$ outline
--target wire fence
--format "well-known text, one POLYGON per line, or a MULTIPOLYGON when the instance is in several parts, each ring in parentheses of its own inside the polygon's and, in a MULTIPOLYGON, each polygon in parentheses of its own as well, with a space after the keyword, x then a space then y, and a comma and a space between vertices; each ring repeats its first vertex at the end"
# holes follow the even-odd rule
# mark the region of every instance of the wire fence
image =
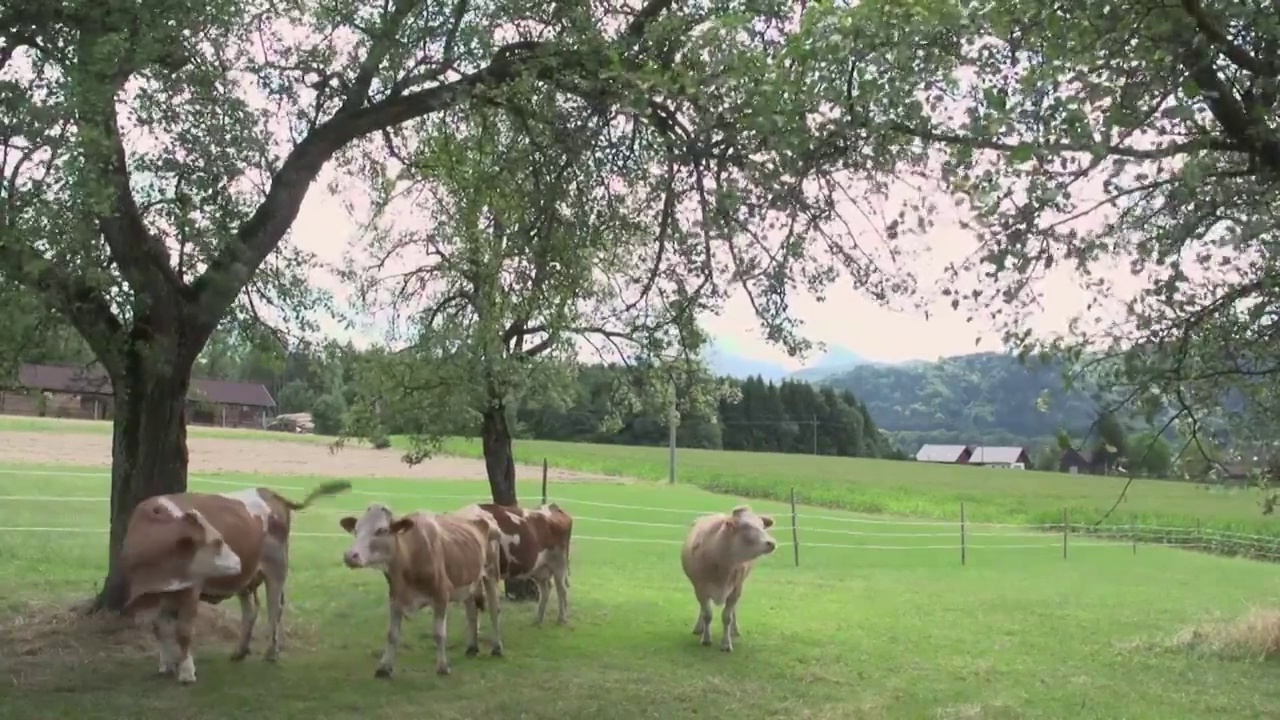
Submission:
MULTIPOLYGON (((803 547, 853 551, 952 552, 959 563, 966 564, 972 551, 1060 548, 1063 559, 1079 548, 1128 548, 1137 554, 1139 545, 1157 545, 1267 561, 1280 561, 1280 537, 1227 531, 1200 525, 1193 527, 1120 524, 1100 525, 1072 522, 1065 508, 1061 522, 1032 524, 969 521, 961 502, 955 520, 879 518, 801 511, 793 494, 787 510, 776 514, 772 531, 781 547, 791 547, 795 564, 799 566, 803 547)), ((593 500, 558 494, 548 498, 544 493, 543 500, 556 503, 597 534, 574 534, 575 541, 681 545, 693 519, 701 514, 724 512, 727 508, 664 507, 593 500)), ((110 502, 106 496, 0 495, 0 533, 108 533, 105 527, 22 525, 4 522, 4 508, 28 504, 82 504, 110 502)), ((396 497, 455 508, 473 502, 488 502, 490 498, 477 494, 462 494, 360 490, 353 488, 348 494, 393 503, 396 497)), ((232 488, 257 487, 257 483, 190 476, 190 484, 232 488)), ((103 473, 0 470, 0 474, 12 474, 102 478, 103 473)), ((336 530, 332 532, 294 531, 294 537, 347 537, 336 530)), ((307 514, 349 515, 353 510, 316 507, 307 514)), ((274 490, 305 493, 308 487, 272 484, 274 490)))

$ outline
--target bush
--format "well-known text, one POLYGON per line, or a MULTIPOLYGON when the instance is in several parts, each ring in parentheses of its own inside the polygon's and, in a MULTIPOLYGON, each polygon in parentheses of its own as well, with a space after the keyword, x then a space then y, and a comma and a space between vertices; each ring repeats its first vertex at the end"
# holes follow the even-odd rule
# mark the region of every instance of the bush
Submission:
POLYGON ((318 397, 312 407, 311 413, 315 434, 333 436, 340 435, 343 431, 346 408, 341 396, 329 394, 318 397))
POLYGON ((372 446, 376 449, 388 449, 391 445, 391 440, 387 434, 379 432, 370 439, 372 446))

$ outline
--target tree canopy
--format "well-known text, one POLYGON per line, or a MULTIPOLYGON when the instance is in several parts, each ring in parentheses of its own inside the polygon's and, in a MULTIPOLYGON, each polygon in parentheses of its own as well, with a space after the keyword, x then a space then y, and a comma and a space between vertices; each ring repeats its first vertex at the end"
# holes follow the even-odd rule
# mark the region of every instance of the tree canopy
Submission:
POLYGON ((981 251, 953 268, 954 306, 994 318, 1014 345, 1064 351, 1105 387, 1115 387, 1131 405, 1153 415, 1161 407, 1173 410, 1159 419, 1186 423, 1192 435, 1214 418, 1269 433, 1276 425, 1269 376, 1274 375, 1277 268, 1271 248, 1275 237, 1276 172, 1280 169, 1280 125, 1277 121, 1277 69, 1280 65, 1280 20, 1270 2, 1237 0, 1207 6, 1195 0, 1178 3, 1075 4, 1027 0, 1005 0, 979 7, 945 2, 912 4, 914 18, 896 31, 902 73, 937 77, 942 87, 930 92, 931 120, 899 131, 935 148, 940 177, 965 202, 981 251), (1062 339, 1050 340, 1030 332, 1040 298, 1037 282, 1062 265, 1068 267, 1091 298, 1087 311, 1062 339), (1127 269, 1137 290, 1113 287, 1115 270, 1127 269), (920 42, 936 36, 951 27, 948 43, 920 50, 920 42))

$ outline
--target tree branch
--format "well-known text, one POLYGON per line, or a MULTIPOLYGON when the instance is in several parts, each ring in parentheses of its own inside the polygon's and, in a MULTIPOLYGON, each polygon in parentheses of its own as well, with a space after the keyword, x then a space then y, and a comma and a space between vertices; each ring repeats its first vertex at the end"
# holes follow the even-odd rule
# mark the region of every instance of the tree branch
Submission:
POLYGON ((1280 143, 1269 127, 1253 118, 1237 98, 1232 88, 1220 78, 1213 66, 1212 58, 1201 48, 1192 47, 1184 50, 1182 62, 1197 85, 1206 104, 1226 135, 1233 139, 1234 149, 1248 152, 1257 158, 1271 174, 1280 174, 1280 143))
POLYGON ((1246 49, 1228 38, 1218 25, 1207 13, 1199 0, 1181 0, 1181 5, 1185 12, 1195 21, 1197 28, 1203 36, 1217 47, 1223 56, 1239 67, 1261 77, 1275 78, 1280 75, 1280 66, 1273 62, 1266 62, 1252 54, 1246 49))
POLYGON ((115 92, 99 109, 100 117, 82 115, 79 122, 82 136, 87 126, 94 125, 92 135, 101 135, 106 145, 97 162, 98 172, 110 189, 111 200, 109 211, 98 215, 97 223, 112 255, 125 279, 136 292, 149 296, 167 290, 181 291, 183 284, 170 265, 168 253, 162 241, 151 232, 145 222, 132 190, 126 151, 120 132, 115 104, 115 92))
POLYGON ((29 244, 9 237, 8 229, 0 228, 0 263, 5 266, 7 275, 23 285, 37 292, 82 335, 110 375, 117 376, 123 369, 120 342, 123 338, 123 327, 101 291, 85 283, 83 279, 66 274, 29 244))
POLYGON ((411 12, 422 4, 420 0, 396 0, 391 13, 387 16, 372 39, 369 51, 361 64, 338 113, 350 112, 364 105, 368 99, 371 85, 389 52, 397 46, 397 33, 411 12))
POLYGON ((542 46, 536 43, 517 43, 500 49, 489 65, 454 82, 383 100, 354 110, 340 112, 310 132, 290 153, 273 178, 264 200, 231 240, 224 244, 192 287, 197 309, 196 319, 210 331, 252 275, 289 230, 312 183, 331 157, 350 142, 370 134, 453 106, 467 94, 483 87, 496 87, 512 80, 542 46))

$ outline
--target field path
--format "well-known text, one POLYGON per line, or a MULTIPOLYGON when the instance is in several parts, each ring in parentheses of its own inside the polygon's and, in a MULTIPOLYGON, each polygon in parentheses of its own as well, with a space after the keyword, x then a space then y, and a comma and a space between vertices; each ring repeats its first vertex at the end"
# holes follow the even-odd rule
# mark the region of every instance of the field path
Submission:
MULTIPOLYGON (((401 452, 394 449, 379 450, 351 445, 332 453, 326 444, 189 435, 188 444, 191 473, 239 472, 272 475, 307 475, 351 478, 368 477, 432 480, 485 479, 485 469, 482 460, 456 457, 434 457, 412 467, 401 461, 401 452)), ((109 468, 111 461, 111 438, 110 434, 0 431, 0 462, 19 463, 50 463, 109 468)), ((619 481, 623 479, 551 468, 547 476, 554 481, 619 481)), ((517 479, 532 480, 541 476, 541 466, 516 465, 517 479)))

